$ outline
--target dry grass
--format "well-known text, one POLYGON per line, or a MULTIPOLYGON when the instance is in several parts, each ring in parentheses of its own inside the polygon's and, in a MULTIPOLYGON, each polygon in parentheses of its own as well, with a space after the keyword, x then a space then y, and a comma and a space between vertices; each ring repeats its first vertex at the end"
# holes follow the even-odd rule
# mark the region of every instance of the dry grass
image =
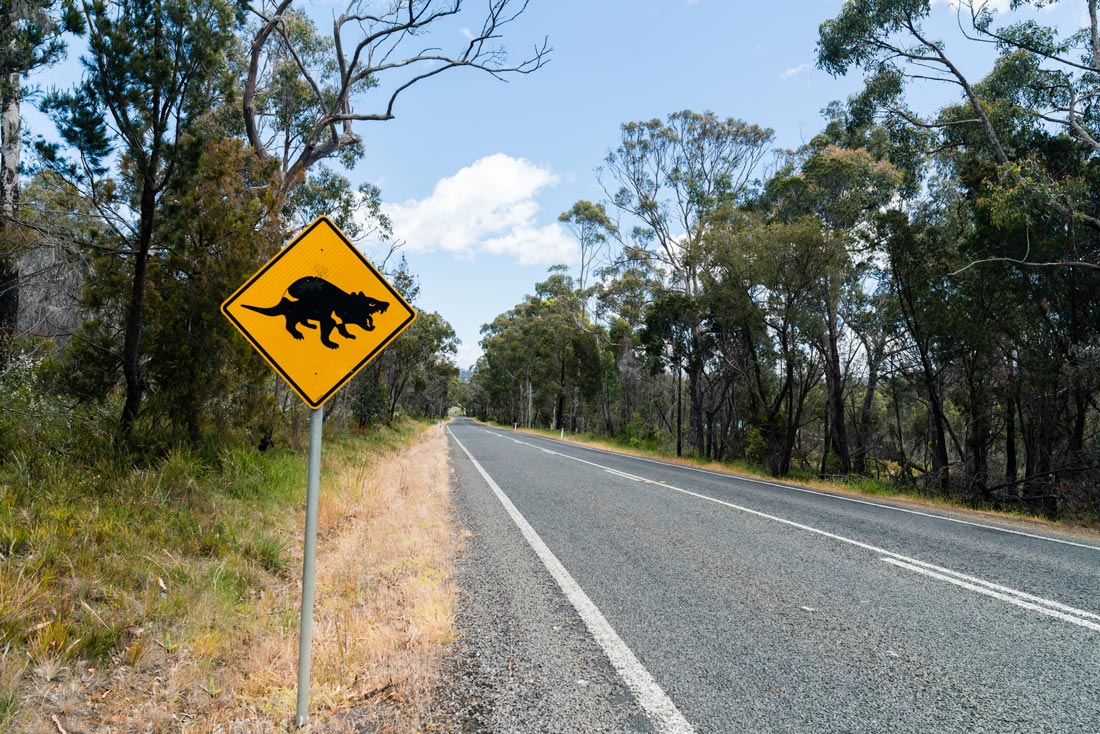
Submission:
MULTIPOLYGON (((318 576, 314 623, 311 705, 314 732, 350 732, 355 721, 370 720, 378 732, 416 732, 435 685, 445 646, 452 639, 455 590, 451 581, 456 535, 449 518, 449 473, 443 429, 436 425, 403 453, 368 465, 340 460, 328 492, 323 492, 319 512, 318 576)), ((296 692, 298 583, 279 602, 285 634, 269 636, 252 644, 235 699, 217 718, 222 722, 248 722, 249 728, 284 724, 285 713, 293 713, 296 692)))
MULTIPOLYGON (((45 583, 0 568, 0 652, 0 734, 92 733, 263 734, 290 730, 295 708, 303 510, 299 506, 304 490, 260 507, 254 500, 227 499, 211 513, 239 512, 252 535, 233 540, 235 549, 188 555, 171 548, 142 547, 137 561, 127 556, 104 559, 97 572, 132 564, 146 581, 104 597, 105 583, 83 568, 50 583, 83 606, 42 615, 45 583), (74 618, 85 619, 89 628, 118 629, 119 619, 131 619, 106 656, 91 664, 72 646, 74 618), (18 629, 27 654, 15 656, 3 645, 18 629)), ((443 429, 437 426, 394 434, 378 442, 346 437, 326 441, 321 493, 314 630, 311 723, 313 732, 350 732, 356 722, 371 721, 372 731, 416 732, 437 677, 444 646, 452 637, 452 559, 457 539, 448 515, 449 478, 443 429)))

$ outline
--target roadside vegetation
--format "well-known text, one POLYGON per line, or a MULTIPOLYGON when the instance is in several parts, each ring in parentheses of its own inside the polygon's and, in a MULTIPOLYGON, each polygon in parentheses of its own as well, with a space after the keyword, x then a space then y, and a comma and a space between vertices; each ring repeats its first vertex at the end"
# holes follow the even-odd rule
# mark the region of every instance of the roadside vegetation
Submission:
POLYGON ((469 414, 513 425, 592 435, 624 445, 763 470, 773 477, 807 477, 930 496, 969 505, 1086 522, 1100 521, 1100 149, 1100 119, 1087 110, 1100 91, 1100 34, 1096 7, 1078 34, 1022 19, 1033 3, 1022 2, 994 15, 982 2, 957 4, 970 43, 986 42, 992 68, 983 78, 967 78, 952 61, 955 51, 924 29, 931 3, 872 0, 847 3, 820 28, 816 63, 831 74, 864 73, 865 90, 825 109, 822 129, 797 150, 775 149, 771 130, 737 118, 683 109, 660 119, 625 122, 597 174, 605 199, 579 202, 559 217, 580 245, 579 267, 555 266, 522 302, 483 326, 483 355, 473 372, 464 402, 469 414), (913 110, 908 104, 911 87, 942 87, 944 103, 937 110, 913 110))
MULTIPOLYGON (((284 731, 294 712, 306 452, 286 445, 261 453, 253 446, 231 446, 204 455, 181 449, 140 470, 103 462, 89 467, 46 452, 16 455, 0 476, 0 636, 0 732, 113 731, 284 731)), ((444 645, 450 640, 453 598, 450 566, 456 543, 448 512, 448 470, 442 428, 404 419, 363 432, 327 427, 322 480, 312 707, 316 731, 344 731, 343 724, 363 718, 386 724, 378 730, 416 732, 432 691, 444 645)))
MULTIPOLYGON (((461 22, 485 35, 424 54, 421 40, 455 12, 436 2, 348 9, 327 36, 295 3, 157 0, 80 3, 33 0, 0 6, 0 597, 0 732, 258 732, 284 730, 293 710, 308 413, 219 312, 219 304, 318 214, 329 215, 415 308, 419 286, 381 209, 381 191, 343 176, 362 156, 361 122, 392 120, 401 94, 421 81, 464 66, 499 76, 537 70, 549 49, 537 45, 529 58, 508 60, 499 39, 526 4, 500 0, 462 15, 461 22), (80 78, 33 90, 26 79, 67 57, 69 42, 80 48, 80 78), (48 119, 47 129, 27 126, 28 103, 48 119)), ((417 321, 326 404, 314 689, 315 730, 346 730, 361 716, 374 717, 380 731, 416 731, 441 645, 450 633, 449 553, 453 552, 440 431, 426 425, 445 415, 457 388, 456 333, 442 316, 419 309, 417 321)))

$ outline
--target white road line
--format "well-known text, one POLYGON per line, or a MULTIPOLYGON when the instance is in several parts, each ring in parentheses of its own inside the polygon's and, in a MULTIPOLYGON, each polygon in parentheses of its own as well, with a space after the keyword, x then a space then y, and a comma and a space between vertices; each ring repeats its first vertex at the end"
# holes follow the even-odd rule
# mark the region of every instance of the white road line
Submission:
POLYGON ((1064 621, 1100 632, 1100 624, 1038 604, 1027 601, 1015 595, 1002 593, 986 587, 991 586, 984 582, 980 585, 971 583, 949 575, 938 573, 918 565, 907 563, 894 558, 886 557, 879 559, 893 565, 968 589, 977 593, 986 595, 1029 610, 1060 619, 1064 621))
POLYGON ((638 482, 645 481, 640 477, 635 476, 616 470, 607 468, 605 471, 616 476, 638 482))
MULTIPOLYGON (((686 470, 723 478, 742 481, 859 504, 960 524, 1086 549, 1100 552, 1100 547, 1092 545, 971 521, 886 504, 882 504, 861 499, 753 478, 738 474, 730 474, 656 460, 593 447, 580 445, 542 436, 538 438, 566 444, 578 448, 659 465, 670 468, 686 470)), ((525 444, 534 447, 533 444, 525 444)))
POLYGON ((903 562, 953 577, 962 581, 983 586, 994 591, 1006 594, 1037 604, 1064 612, 1074 616, 1088 618, 1100 621, 1100 615, 1073 607, 1051 600, 955 571, 914 559, 908 559, 903 562))
POLYGON ((448 432, 467 456, 495 494, 544 565, 558 584, 612 664, 653 722, 656 730, 662 734, 694 734, 695 730, 683 716, 676 706, 611 626, 602 613, 546 545, 507 496, 469 451, 448 428, 448 432))
MULTIPOLYGON (((1087 619, 1100 619, 1100 615, 971 576, 863 542, 790 520, 664 483, 656 483, 646 480, 650 484, 793 527, 873 552, 901 562, 910 570, 918 570, 923 573, 1010 603, 1099 631, 1100 625, 1087 619)), ((558 454, 563 457, 614 473, 618 472, 605 466, 566 454, 558 454)))

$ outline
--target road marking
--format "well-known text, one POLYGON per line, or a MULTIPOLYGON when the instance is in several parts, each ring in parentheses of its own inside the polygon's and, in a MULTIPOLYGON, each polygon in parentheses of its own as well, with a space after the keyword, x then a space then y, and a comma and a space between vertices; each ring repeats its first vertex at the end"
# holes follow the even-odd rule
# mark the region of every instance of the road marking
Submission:
MULTIPOLYGON (((954 573, 950 575, 937 572, 921 566, 912 564, 890 557, 882 557, 881 560, 892 565, 947 582, 975 592, 989 596, 1026 609, 1063 620, 1096 631, 1100 631, 1100 625, 1096 622, 1050 608, 1044 604, 1065 608, 1065 605, 1043 599, 1044 605, 1025 600, 1034 596, 1020 592, 1004 593, 994 590, 995 585, 983 581, 977 584, 955 577, 963 575, 954 573)), ((1097 617, 1085 611, 1086 616, 1097 617)), ((1079 615, 1082 610, 1075 610, 1079 615)))
MULTIPOLYGON (((654 464, 674 469, 681 469, 705 474, 722 478, 742 481, 859 504, 960 524, 1076 547, 1099 552, 1100 547, 1092 545, 971 521, 886 504, 820 491, 734 474, 724 473, 647 458, 558 440, 550 437, 538 436, 543 439, 566 444, 573 447, 654 464)), ((541 448, 528 443, 530 447, 541 448)))
POLYGON ((469 451, 448 428, 448 432, 470 460, 507 511, 529 544, 560 587, 610 661, 652 720, 657 731, 662 734, 694 734, 695 730, 686 720, 676 706, 611 626, 602 613, 560 562, 507 496, 469 451))
POLYGON ((632 475, 616 470, 608 468, 605 468, 605 471, 616 476, 638 482, 646 481, 643 478, 632 475))
MULTIPOLYGON (((850 538, 746 507, 664 483, 655 484, 647 479, 647 483, 806 531, 867 550, 889 558, 889 562, 1001 600, 1100 632, 1100 624, 1088 620, 1093 619, 1100 620, 1100 615, 971 576, 850 538)), ((563 457, 613 473, 618 472, 605 466, 566 454, 558 454, 563 457)))

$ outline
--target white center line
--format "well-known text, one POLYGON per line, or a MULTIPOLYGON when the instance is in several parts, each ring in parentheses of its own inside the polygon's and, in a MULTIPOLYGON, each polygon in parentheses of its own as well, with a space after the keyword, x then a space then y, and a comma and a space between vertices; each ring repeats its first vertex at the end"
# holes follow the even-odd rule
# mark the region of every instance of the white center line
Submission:
POLYGON ((469 451, 448 428, 448 432, 489 486, 522 533, 529 544, 560 587, 610 661, 650 718, 659 734, 694 734, 695 730, 683 716, 676 706, 613 628, 601 612, 543 541, 507 496, 469 451))
MULTIPOLYGON (((879 559, 893 565, 968 589, 977 593, 989 596, 1017 606, 1100 632, 1100 623, 1089 620, 1048 607, 1047 604, 1061 608, 1066 606, 1044 600, 1040 603, 1032 603, 1025 598, 1036 598, 1019 592, 1002 593, 990 588, 996 586, 987 582, 971 583, 956 577, 962 574, 943 574, 918 565, 907 563, 895 558, 886 557, 879 559)), ((1084 612, 1083 614, 1092 617, 1097 616, 1084 612)), ((1075 610, 1078 614, 1082 614, 1082 610, 1075 610)))
MULTIPOLYGON (((538 436, 542 439, 562 443, 581 449, 654 464, 673 469, 679 469, 718 477, 768 486, 790 491, 819 496, 841 501, 870 506, 984 529, 1014 535, 1096 551, 1100 551, 1098 546, 972 521, 891 505, 873 502, 857 498, 764 480, 737 474, 723 473, 695 467, 669 463, 663 461, 562 441, 553 438, 538 436)), ((534 444, 525 444, 534 448, 534 444)))
MULTIPOLYGON (((870 551, 889 558, 882 559, 896 566, 912 570, 1003 601, 1100 632, 1100 624, 1092 620, 1100 620, 1100 615, 1084 610, 968 575, 853 539, 780 517, 671 485, 637 478, 650 484, 809 532, 870 551)), ((623 474, 608 467, 560 452, 560 456, 616 474, 623 474)), ((533 444, 525 444, 537 449, 533 444)))

